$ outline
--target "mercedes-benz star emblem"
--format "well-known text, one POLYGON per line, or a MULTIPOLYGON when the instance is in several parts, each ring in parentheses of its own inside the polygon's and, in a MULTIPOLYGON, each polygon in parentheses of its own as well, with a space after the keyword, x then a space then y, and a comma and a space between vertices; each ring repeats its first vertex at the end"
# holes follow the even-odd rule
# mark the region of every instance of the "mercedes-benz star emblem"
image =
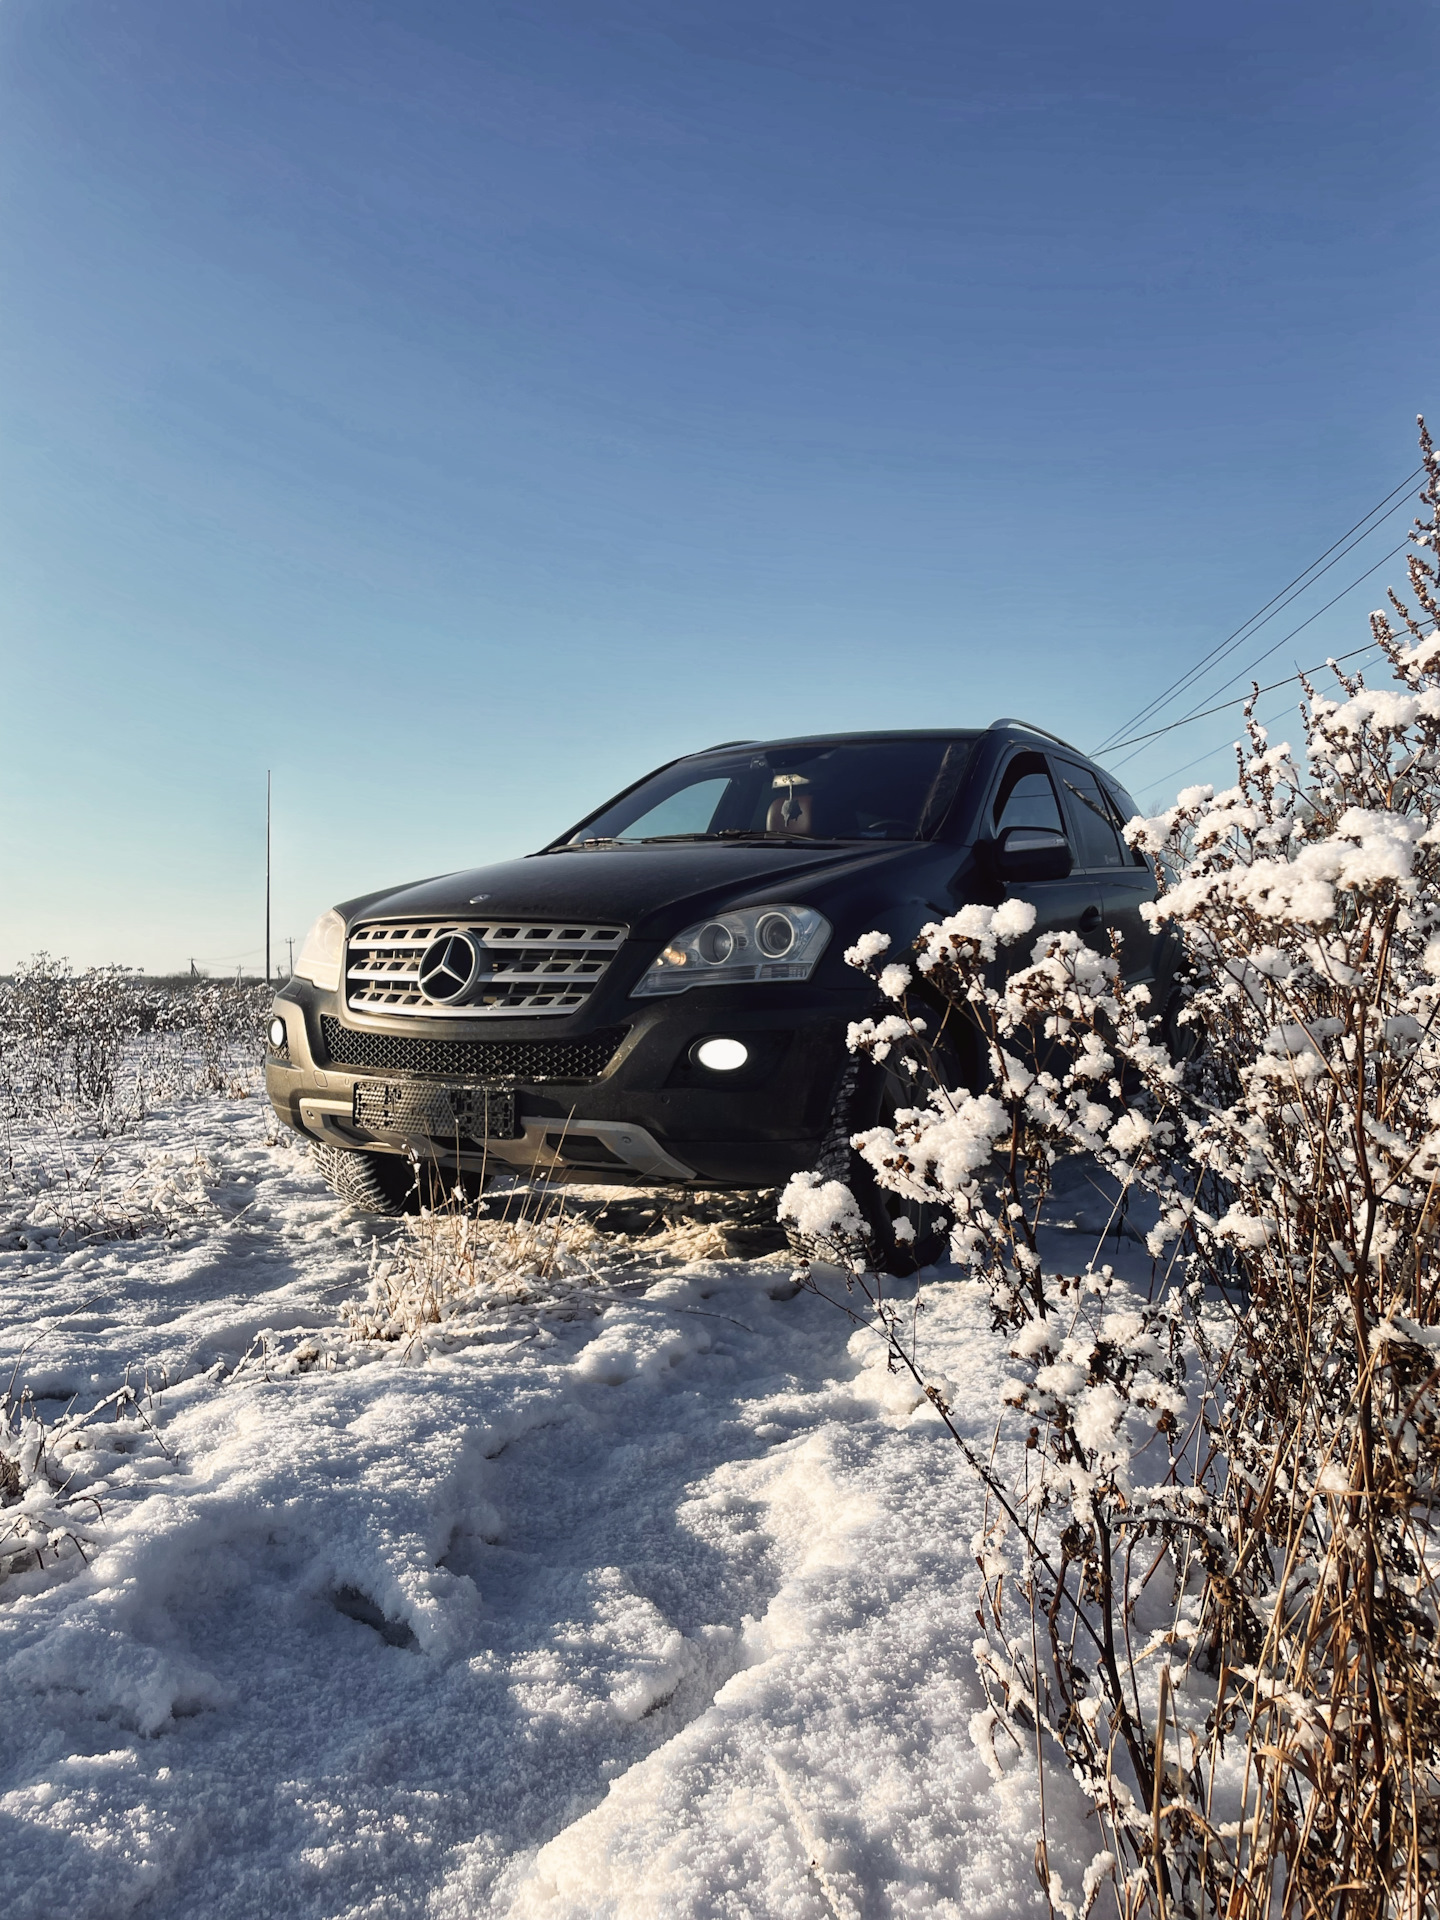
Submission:
POLYGON ((458 929, 441 933, 425 950, 419 963, 418 982, 423 997, 433 1004, 447 1005, 461 1002, 473 987, 482 970, 482 950, 471 935, 458 929))

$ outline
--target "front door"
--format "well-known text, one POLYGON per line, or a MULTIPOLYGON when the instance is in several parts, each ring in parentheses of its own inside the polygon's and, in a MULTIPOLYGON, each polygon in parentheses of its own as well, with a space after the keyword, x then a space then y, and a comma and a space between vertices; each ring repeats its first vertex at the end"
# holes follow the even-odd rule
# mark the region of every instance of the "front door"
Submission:
MULTIPOLYGON (((1077 851, 1074 872, 1064 880, 1006 885, 1007 896, 1027 900, 1037 911, 1032 940, 1051 931, 1077 930, 1090 942, 1104 938, 1104 875, 1084 870, 1077 851)), ((1045 754, 1024 750, 1013 755, 1004 768, 991 809, 991 830, 995 836, 1013 826, 1047 829, 1069 836, 1045 754)), ((1011 966, 1028 962, 1031 943, 1027 942, 1011 961, 1011 966)))

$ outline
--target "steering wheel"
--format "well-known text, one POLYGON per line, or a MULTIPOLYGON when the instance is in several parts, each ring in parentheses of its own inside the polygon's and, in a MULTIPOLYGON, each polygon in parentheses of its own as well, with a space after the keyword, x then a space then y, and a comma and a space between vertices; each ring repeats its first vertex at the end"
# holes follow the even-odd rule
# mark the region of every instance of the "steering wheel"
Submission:
POLYGON ((913 836, 913 824, 907 820, 890 817, 882 817, 871 821, 861 830, 865 834, 877 834, 888 828, 899 828, 906 837, 913 836))

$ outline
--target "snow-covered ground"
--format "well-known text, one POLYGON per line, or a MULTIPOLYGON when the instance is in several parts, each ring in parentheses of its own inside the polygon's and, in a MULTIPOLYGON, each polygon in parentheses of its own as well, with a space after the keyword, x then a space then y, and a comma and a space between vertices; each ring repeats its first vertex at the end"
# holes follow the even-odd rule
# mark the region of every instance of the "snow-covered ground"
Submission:
MULTIPOLYGON (((263 1915, 765 1916, 1016 1915, 1045 1910, 1033 1867, 1039 1805, 1028 1759, 995 1780, 969 1732, 982 1701, 972 1667, 980 1494, 932 1410, 834 1306, 788 1285, 788 1260, 700 1257, 641 1267, 621 1239, 591 1249, 592 1278, 466 1316, 426 1346, 350 1339, 342 1314, 365 1298, 373 1224, 341 1208, 302 1151, 277 1143, 263 1102, 214 1097, 157 1117, 116 1149, 107 1179, 127 1188, 135 1235, 67 1246, 39 1206, 0 1208, 0 1360, 41 1397, 46 1420, 132 1385, 139 1397, 88 1426, 71 1482, 99 1499, 74 1511, 89 1554, 0 1582, 0 1908, 10 1920, 263 1915)), ((982 1309, 950 1275, 922 1281, 921 1352, 988 1447, 1008 1368, 982 1309)), ((1063 1782, 1047 1787, 1053 1846, 1089 1857, 1063 1782)), ((1063 1258, 1095 1250, 1078 1232, 1063 1258)))

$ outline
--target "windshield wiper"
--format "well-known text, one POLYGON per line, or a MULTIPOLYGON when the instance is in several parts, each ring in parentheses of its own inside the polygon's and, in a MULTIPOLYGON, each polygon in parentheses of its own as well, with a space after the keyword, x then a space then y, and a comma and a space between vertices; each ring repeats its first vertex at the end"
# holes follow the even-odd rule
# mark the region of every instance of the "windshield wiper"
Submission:
POLYGON ((847 843, 839 838, 757 829, 726 828, 711 832, 648 836, 630 844, 690 843, 719 841, 810 846, 839 846, 847 843))
POLYGON ((756 829, 727 828, 715 831, 638 837, 633 839, 601 836, 569 841, 544 849, 545 853, 553 853, 656 844, 700 843, 722 841, 763 845, 780 845, 810 847, 836 847, 853 843, 841 838, 756 829))
POLYGON ((780 844, 810 846, 838 846, 846 844, 846 840, 831 836, 818 836, 782 830, 771 830, 727 828, 703 837, 709 838, 752 842, 760 844, 780 844))

